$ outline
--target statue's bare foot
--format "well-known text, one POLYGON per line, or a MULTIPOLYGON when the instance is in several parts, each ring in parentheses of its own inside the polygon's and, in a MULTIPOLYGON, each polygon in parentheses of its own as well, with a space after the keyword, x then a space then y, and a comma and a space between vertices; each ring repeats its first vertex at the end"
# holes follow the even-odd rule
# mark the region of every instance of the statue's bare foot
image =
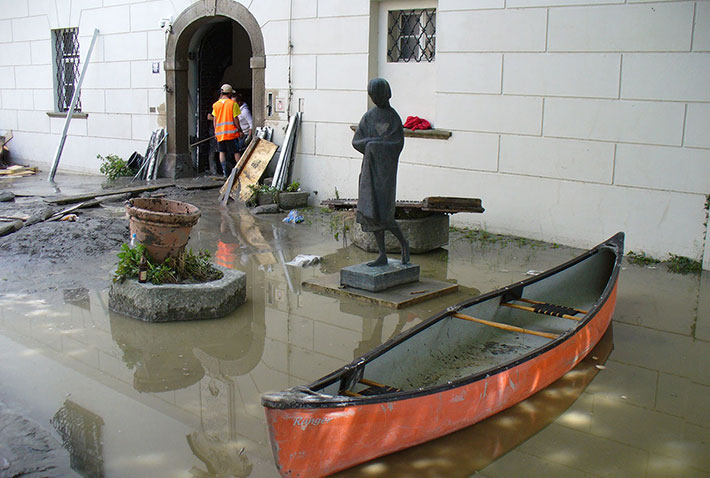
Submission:
POLYGON ((405 243, 402 248, 401 259, 401 263, 404 264, 408 264, 410 259, 410 256, 409 247, 408 243, 405 243))
POLYGON ((367 263, 368 266, 373 267, 378 266, 385 265, 388 263, 388 259, 386 255, 379 255, 375 260, 367 263))

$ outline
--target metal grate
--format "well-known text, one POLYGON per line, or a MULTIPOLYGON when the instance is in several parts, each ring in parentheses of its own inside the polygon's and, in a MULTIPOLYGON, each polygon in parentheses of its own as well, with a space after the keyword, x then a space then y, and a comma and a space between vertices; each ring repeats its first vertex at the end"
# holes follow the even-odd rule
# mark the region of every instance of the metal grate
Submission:
POLYGON ((388 62, 408 62, 412 61, 419 62, 425 61, 430 62, 434 61, 435 56, 436 22, 436 9, 417 9, 415 10, 401 10, 389 11, 388 22, 388 62))
MULTIPOLYGON (((57 111, 62 112, 68 111, 71 104, 72 97, 79 78, 79 62, 80 64, 78 33, 78 28, 68 28, 64 29, 53 30, 54 38, 57 107, 57 111)), ((79 99, 76 104, 74 111, 81 111, 81 103, 79 99)))

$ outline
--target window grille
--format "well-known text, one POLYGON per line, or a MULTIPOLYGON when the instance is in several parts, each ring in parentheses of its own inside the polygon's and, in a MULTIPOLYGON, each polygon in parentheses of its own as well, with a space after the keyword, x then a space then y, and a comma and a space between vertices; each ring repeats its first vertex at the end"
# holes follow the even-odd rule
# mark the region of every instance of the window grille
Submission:
MULTIPOLYGON (((64 112, 68 111, 71 104, 72 97, 79 78, 79 62, 80 64, 78 33, 78 28, 67 28, 63 29, 53 30, 55 53, 55 87, 57 102, 57 112, 64 112)), ((80 98, 76 103, 74 112, 81 112, 80 98)))
POLYGON ((419 62, 425 61, 430 62, 434 61, 435 53, 436 25, 436 9, 417 9, 415 10, 401 10, 389 11, 388 22, 388 62, 408 62, 412 61, 419 62))

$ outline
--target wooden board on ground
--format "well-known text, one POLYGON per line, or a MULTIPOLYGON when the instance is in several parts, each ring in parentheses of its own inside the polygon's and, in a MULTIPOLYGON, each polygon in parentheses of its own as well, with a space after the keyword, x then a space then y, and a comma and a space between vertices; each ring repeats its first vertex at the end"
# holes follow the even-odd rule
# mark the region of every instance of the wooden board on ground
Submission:
POLYGON ((40 170, 36 167, 29 167, 18 165, 13 165, 4 169, 0 169, 0 176, 11 176, 15 177, 20 176, 27 176, 36 174, 40 170))
POLYGON ((422 202, 422 211, 443 212, 467 212, 480 213, 484 212, 481 199, 479 198, 442 197, 426 197, 422 202))
POLYGON ((239 201, 247 201, 251 197, 252 191, 248 186, 257 184, 275 153, 278 147, 277 145, 264 139, 260 139, 249 156, 242 172, 239 176, 235 185, 231 191, 230 196, 236 199, 238 194, 239 201))
POLYGON ((227 192, 229 191, 231 192, 237 173, 237 169, 236 167, 232 169, 228 179, 220 190, 220 202, 222 205, 226 205, 230 196, 227 192))
POLYGON ((233 169, 231 174, 230 172, 230 177, 226 180, 220 189, 219 194, 220 200, 226 205, 225 195, 227 190, 230 193, 228 197, 236 200, 236 194, 234 194, 235 184, 233 180, 229 182, 233 175, 235 180, 242 172, 259 140, 259 138, 253 138, 250 142, 246 149, 242 154, 238 164, 233 169))
MULTIPOLYGON (((420 209, 427 212, 454 213, 461 212, 482 213, 486 210, 482 207, 482 200, 478 198, 442 197, 427 197, 422 201, 396 201, 395 207, 405 209, 420 209)), ((332 209, 354 209, 357 205, 357 199, 328 199, 321 202, 321 205, 325 205, 332 209)))
POLYGON ((458 284, 426 278, 422 278, 418 281, 398 286, 379 292, 371 292, 346 286, 340 286, 340 272, 303 281, 303 286, 314 291, 336 297, 345 297, 377 305, 398 309, 422 302, 458 291, 458 284))
POLYGON ((142 186, 108 189, 102 191, 77 195, 49 199, 45 199, 45 202, 58 205, 75 203, 93 199, 98 197, 129 193, 136 193, 155 190, 175 186, 175 181, 170 181, 159 184, 154 184, 142 186))

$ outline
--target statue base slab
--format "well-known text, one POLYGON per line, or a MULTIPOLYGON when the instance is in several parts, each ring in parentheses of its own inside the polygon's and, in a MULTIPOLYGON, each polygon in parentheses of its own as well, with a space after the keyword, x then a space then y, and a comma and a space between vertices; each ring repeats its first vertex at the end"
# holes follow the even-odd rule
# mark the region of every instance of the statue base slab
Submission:
POLYGON ((384 291, 393 287, 419 281, 420 266, 413 264, 402 264, 401 261, 390 259, 386 265, 372 267, 364 263, 346 267, 340 270, 340 282, 341 286, 347 286, 372 292, 384 291))
MULTIPOLYGON (((352 300, 371 305, 386 307, 396 309, 402 309, 412 305, 435 299, 458 291, 458 285, 455 283, 425 278, 380 292, 372 292, 347 286, 340 286, 340 274, 336 272, 304 281, 303 285, 306 289, 335 298, 352 300)), ((341 309, 354 316, 366 314, 362 311, 355 313, 347 309, 355 306, 345 300, 341 305, 341 309)), ((435 307, 442 308, 452 301, 445 303, 441 302, 435 307)), ((461 301, 464 297, 459 295, 453 303, 461 301)), ((467 292, 466 298, 470 296, 471 292, 467 292)))

